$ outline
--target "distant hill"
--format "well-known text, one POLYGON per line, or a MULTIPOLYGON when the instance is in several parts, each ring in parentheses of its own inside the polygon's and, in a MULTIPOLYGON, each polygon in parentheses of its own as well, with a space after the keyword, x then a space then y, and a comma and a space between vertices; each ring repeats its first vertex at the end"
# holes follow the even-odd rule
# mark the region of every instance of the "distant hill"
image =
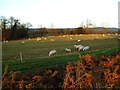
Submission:
POLYGON ((93 28, 86 28, 88 29, 92 30, 91 29, 96 31, 100 31, 107 30, 111 32, 118 32, 120 30, 117 28, 108 28, 100 27, 97 27, 93 28))
POLYGON ((110 28, 110 31, 114 32, 118 32, 118 28, 110 28))
MULTIPOLYGON (((118 32, 118 28, 108 28, 100 27, 97 27, 93 28, 83 28, 85 29, 89 30, 88 29, 92 30, 101 31, 105 30, 105 29, 111 32, 118 32)), ((75 30, 77 28, 47 28, 45 29, 52 30, 52 29, 55 30, 75 30)), ((41 30, 41 28, 29 28, 29 31, 32 32, 41 30)))

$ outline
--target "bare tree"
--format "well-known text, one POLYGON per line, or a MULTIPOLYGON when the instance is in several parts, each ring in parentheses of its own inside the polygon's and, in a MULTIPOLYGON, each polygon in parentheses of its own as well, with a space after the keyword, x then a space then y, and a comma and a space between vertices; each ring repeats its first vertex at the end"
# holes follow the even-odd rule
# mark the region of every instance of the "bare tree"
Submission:
POLYGON ((7 21, 6 17, 2 16, 0 18, 0 27, 2 30, 6 30, 7 29, 8 19, 7 21))
POLYGON ((2 31, 5 31, 1 33, 3 33, 3 36, 4 38, 9 37, 9 39, 17 39, 24 38, 28 36, 27 32, 29 27, 32 26, 31 24, 27 22, 28 23, 21 24, 20 20, 18 19, 13 18, 15 17, 11 17, 8 19, 5 18, 7 17, 1 16, 0 19, 0 29, 1 27, 2 31))

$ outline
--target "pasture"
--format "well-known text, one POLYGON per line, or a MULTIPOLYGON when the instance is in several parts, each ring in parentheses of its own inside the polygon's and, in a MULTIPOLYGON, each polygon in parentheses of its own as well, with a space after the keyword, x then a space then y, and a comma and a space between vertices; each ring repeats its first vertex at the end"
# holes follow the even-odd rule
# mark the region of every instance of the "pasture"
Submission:
POLYGON ((5 42, 2 43, 2 49, 3 71, 4 69, 6 64, 10 65, 9 66, 9 71, 27 71, 29 70, 41 68, 48 67, 55 65, 60 65, 68 62, 77 61, 79 58, 79 53, 87 53, 85 52, 79 52, 75 51, 74 47, 72 46, 79 44, 86 45, 90 46, 90 52, 94 52, 96 51, 99 56, 99 51, 101 51, 105 52, 107 50, 111 50, 109 49, 116 48, 114 49, 113 50, 113 52, 117 50, 115 49, 118 48, 118 39, 117 41, 118 36, 116 35, 107 35, 99 34, 101 35, 94 34, 96 35, 78 35, 56 36, 42 37, 38 42, 37 39, 38 38, 20 40, 5 42), (49 51, 53 50, 53 49, 57 50, 57 54, 58 55, 49 57, 48 55, 49 51), (67 53, 63 50, 66 48, 68 48, 72 49, 72 51, 71 53, 67 53), (23 57, 23 62, 20 62, 20 53, 22 53, 23 57), (82 41, 78 42, 76 41, 80 39, 82 41), (24 43, 21 42, 25 41, 24 42, 24 43))

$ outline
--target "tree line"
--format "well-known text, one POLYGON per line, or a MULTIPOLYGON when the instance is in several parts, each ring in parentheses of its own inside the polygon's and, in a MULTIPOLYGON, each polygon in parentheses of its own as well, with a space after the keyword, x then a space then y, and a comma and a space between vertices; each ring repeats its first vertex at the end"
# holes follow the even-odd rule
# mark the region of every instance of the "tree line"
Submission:
POLYGON ((77 28, 64 28, 66 29, 58 28, 39 28, 35 30, 29 31, 28 32, 29 37, 33 37, 32 38, 36 37, 51 36, 65 35, 69 35, 84 34, 111 34, 120 33, 120 32, 114 31, 109 29, 113 29, 111 28, 97 28, 99 27, 93 28, 87 28, 79 27, 77 28))
POLYGON ((20 20, 13 17, 11 17, 7 19, 6 17, 2 16, 0 18, 0 27, 2 31, 2 39, 4 40, 9 39, 10 40, 14 40, 23 38, 27 38, 28 36, 28 30, 30 26, 33 26, 31 24, 27 22, 28 23, 22 23, 20 20))
MULTIPOLYGON (((73 34, 71 35, 78 34, 102 34, 115 33, 117 32, 111 32, 109 29, 111 28, 103 28, 100 30, 98 29, 101 29, 96 27, 92 28, 89 28, 87 23, 87 27, 84 26, 83 28, 82 26, 75 28, 64 28, 66 29, 62 28, 48 28, 42 27, 38 28, 35 30, 30 30, 30 27, 33 25, 28 22, 27 23, 23 23, 19 20, 21 19, 17 19, 13 17, 11 17, 7 18, 3 16, 1 16, 0 19, 0 27, 2 31, 2 40, 15 40, 25 38, 29 38, 29 37, 33 38, 37 37, 50 36, 55 35, 53 36, 57 35, 55 36, 60 35, 69 35, 73 34)), ((92 25, 91 22, 90 25, 92 25)))

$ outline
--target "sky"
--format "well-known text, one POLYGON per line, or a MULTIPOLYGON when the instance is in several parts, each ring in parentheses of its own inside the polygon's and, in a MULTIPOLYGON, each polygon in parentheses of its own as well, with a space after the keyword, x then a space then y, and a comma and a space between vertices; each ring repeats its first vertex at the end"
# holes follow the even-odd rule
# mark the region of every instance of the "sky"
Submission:
POLYGON ((118 26, 118 4, 119 0, 0 0, 0 16, 4 16, 7 18, 9 18, 11 16, 21 20, 21 22, 30 22, 33 26, 34 28, 39 27, 45 27, 50 28, 48 27, 59 28, 72 28, 79 27, 82 22, 85 24, 86 20, 91 20, 91 23, 95 24, 96 26, 115 27, 117 28, 118 26))
POLYGON ((118 28, 120 28, 120 1, 118 4, 118 28))

